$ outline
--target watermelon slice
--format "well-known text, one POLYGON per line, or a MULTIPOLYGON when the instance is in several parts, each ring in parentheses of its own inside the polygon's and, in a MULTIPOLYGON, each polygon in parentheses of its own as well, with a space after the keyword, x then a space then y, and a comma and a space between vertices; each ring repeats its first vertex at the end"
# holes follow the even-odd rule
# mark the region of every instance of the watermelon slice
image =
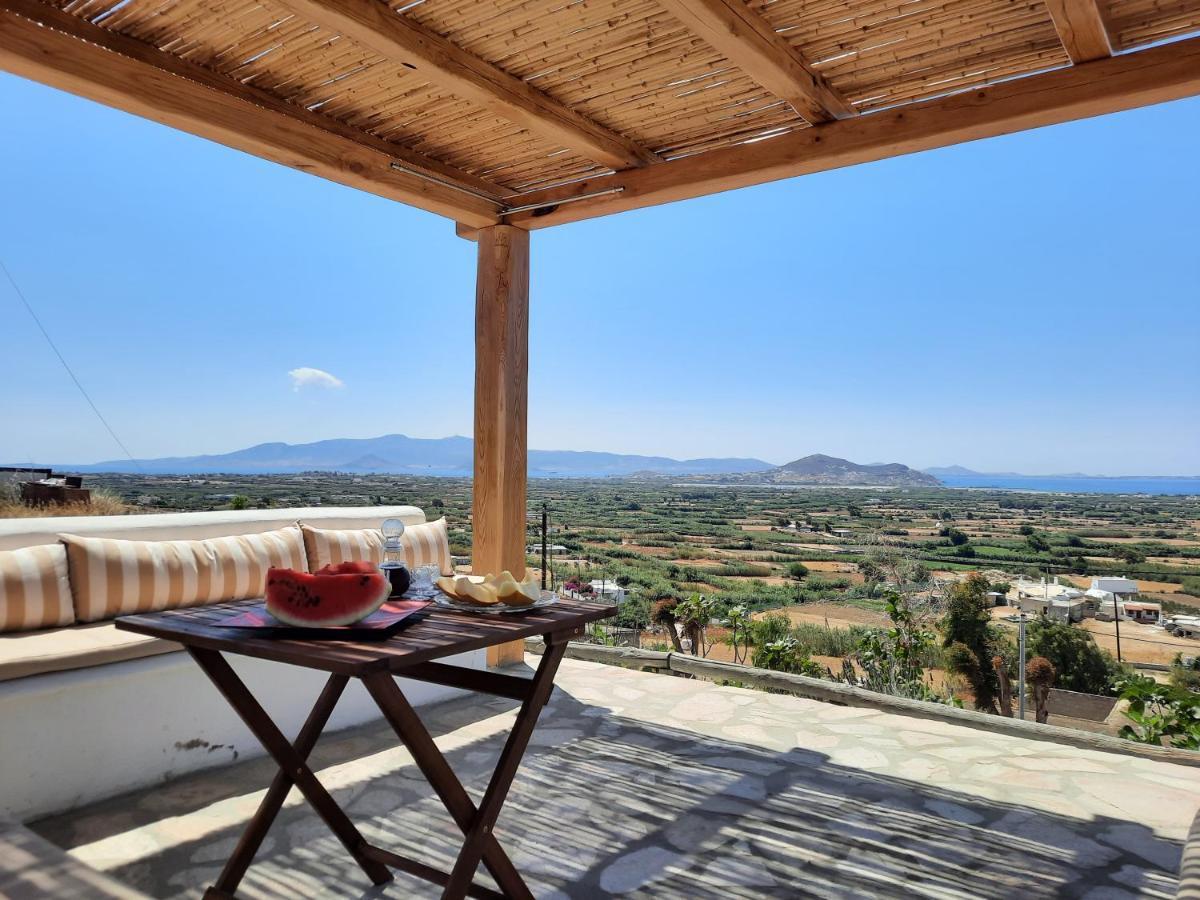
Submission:
MULTIPOLYGON (((390 581, 373 564, 369 564, 373 571, 343 571, 338 566, 333 574, 323 570, 315 574, 288 569, 268 568, 266 587, 266 610, 272 616, 285 624, 302 627, 324 627, 348 625, 357 622, 379 609, 391 593, 390 581)), ((363 563, 352 563, 348 565, 362 567, 363 563)))

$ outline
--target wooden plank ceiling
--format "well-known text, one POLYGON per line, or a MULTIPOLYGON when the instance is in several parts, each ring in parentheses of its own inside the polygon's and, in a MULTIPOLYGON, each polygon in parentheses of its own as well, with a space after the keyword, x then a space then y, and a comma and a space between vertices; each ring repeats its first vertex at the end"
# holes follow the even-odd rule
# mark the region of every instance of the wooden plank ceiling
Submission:
POLYGON ((0 68, 296 168, 453 218, 463 233, 500 221, 535 228, 1196 94, 1200 86, 1199 0, 410 0, 0 0, 0 68))

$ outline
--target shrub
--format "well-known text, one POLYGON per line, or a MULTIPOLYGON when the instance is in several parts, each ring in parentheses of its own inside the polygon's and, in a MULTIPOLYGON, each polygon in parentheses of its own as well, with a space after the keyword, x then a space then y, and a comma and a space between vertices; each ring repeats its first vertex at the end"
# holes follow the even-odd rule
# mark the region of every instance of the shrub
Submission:
POLYGON ((808 654, 801 649, 794 638, 785 637, 779 640, 756 646, 752 658, 752 666, 788 673, 820 678, 826 671, 811 659, 808 654))
POLYGON ((1170 685, 1159 684, 1148 676, 1133 675, 1119 680, 1120 697, 1130 703, 1124 714, 1132 723, 1122 727, 1119 733, 1121 737, 1142 743, 1162 745, 1165 740, 1172 747, 1200 750, 1200 696, 1170 685))
POLYGON ((776 613, 766 615, 752 622, 750 628, 750 640, 756 647, 781 640, 789 636, 791 631, 791 623, 786 615, 776 613))
POLYGON ((1200 693, 1200 657, 1192 657, 1186 664, 1181 653, 1177 653, 1171 667, 1170 682, 1175 687, 1195 693, 1200 693))

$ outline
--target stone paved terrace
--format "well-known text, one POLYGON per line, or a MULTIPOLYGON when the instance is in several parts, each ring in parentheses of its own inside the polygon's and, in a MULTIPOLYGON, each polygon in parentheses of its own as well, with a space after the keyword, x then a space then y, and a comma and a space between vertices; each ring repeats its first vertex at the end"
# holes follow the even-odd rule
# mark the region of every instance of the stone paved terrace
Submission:
MULTIPOLYGON (((940 722, 568 660, 496 831, 539 897, 895 897, 1172 897, 1183 838, 1200 802, 1200 769, 989 733, 940 722)), ((156 897, 195 897, 214 879, 274 770, 261 758, 183 779, 33 825, 35 830, 87 862, 156 897)), ((383 723, 325 737, 314 758, 322 777, 370 840, 385 846, 404 844, 443 869, 451 866, 458 832, 383 723)), ((433 887, 399 873, 394 884, 374 890, 295 791, 238 894, 247 897, 436 897, 433 887)), ((511 701, 470 697, 423 711, 440 745, 478 800, 515 710, 511 701)))

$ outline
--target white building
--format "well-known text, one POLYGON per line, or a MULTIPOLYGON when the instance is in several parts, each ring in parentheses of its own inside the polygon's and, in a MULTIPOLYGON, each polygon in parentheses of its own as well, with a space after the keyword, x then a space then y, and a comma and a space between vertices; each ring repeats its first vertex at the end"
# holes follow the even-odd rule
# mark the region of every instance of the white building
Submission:
POLYGON ((1139 589, 1135 580, 1121 577, 1094 577, 1092 581, 1091 587, 1086 593, 1089 603, 1095 605, 1096 617, 1105 621, 1118 618, 1153 624, 1160 622, 1162 618, 1161 603, 1137 600, 1139 589))
POLYGON ((594 597, 599 600, 605 600, 619 605, 625 602, 627 592, 612 579, 595 579, 590 582, 594 597))
POLYGON ((1083 621, 1085 611, 1085 601, 1081 593, 1079 596, 1070 597, 1063 595, 1046 599, 1034 596, 1027 596, 1020 599, 1018 604, 1022 611, 1034 615, 1043 615, 1052 620, 1067 623, 1083 621))
POLYGON ((1091 585, 1091 590, 1103 591, 1120 596, 1122 600, 1129 599, 1132 595, 1140 593, 1136 581, 1122 577, 1093 577, 1091 585))

